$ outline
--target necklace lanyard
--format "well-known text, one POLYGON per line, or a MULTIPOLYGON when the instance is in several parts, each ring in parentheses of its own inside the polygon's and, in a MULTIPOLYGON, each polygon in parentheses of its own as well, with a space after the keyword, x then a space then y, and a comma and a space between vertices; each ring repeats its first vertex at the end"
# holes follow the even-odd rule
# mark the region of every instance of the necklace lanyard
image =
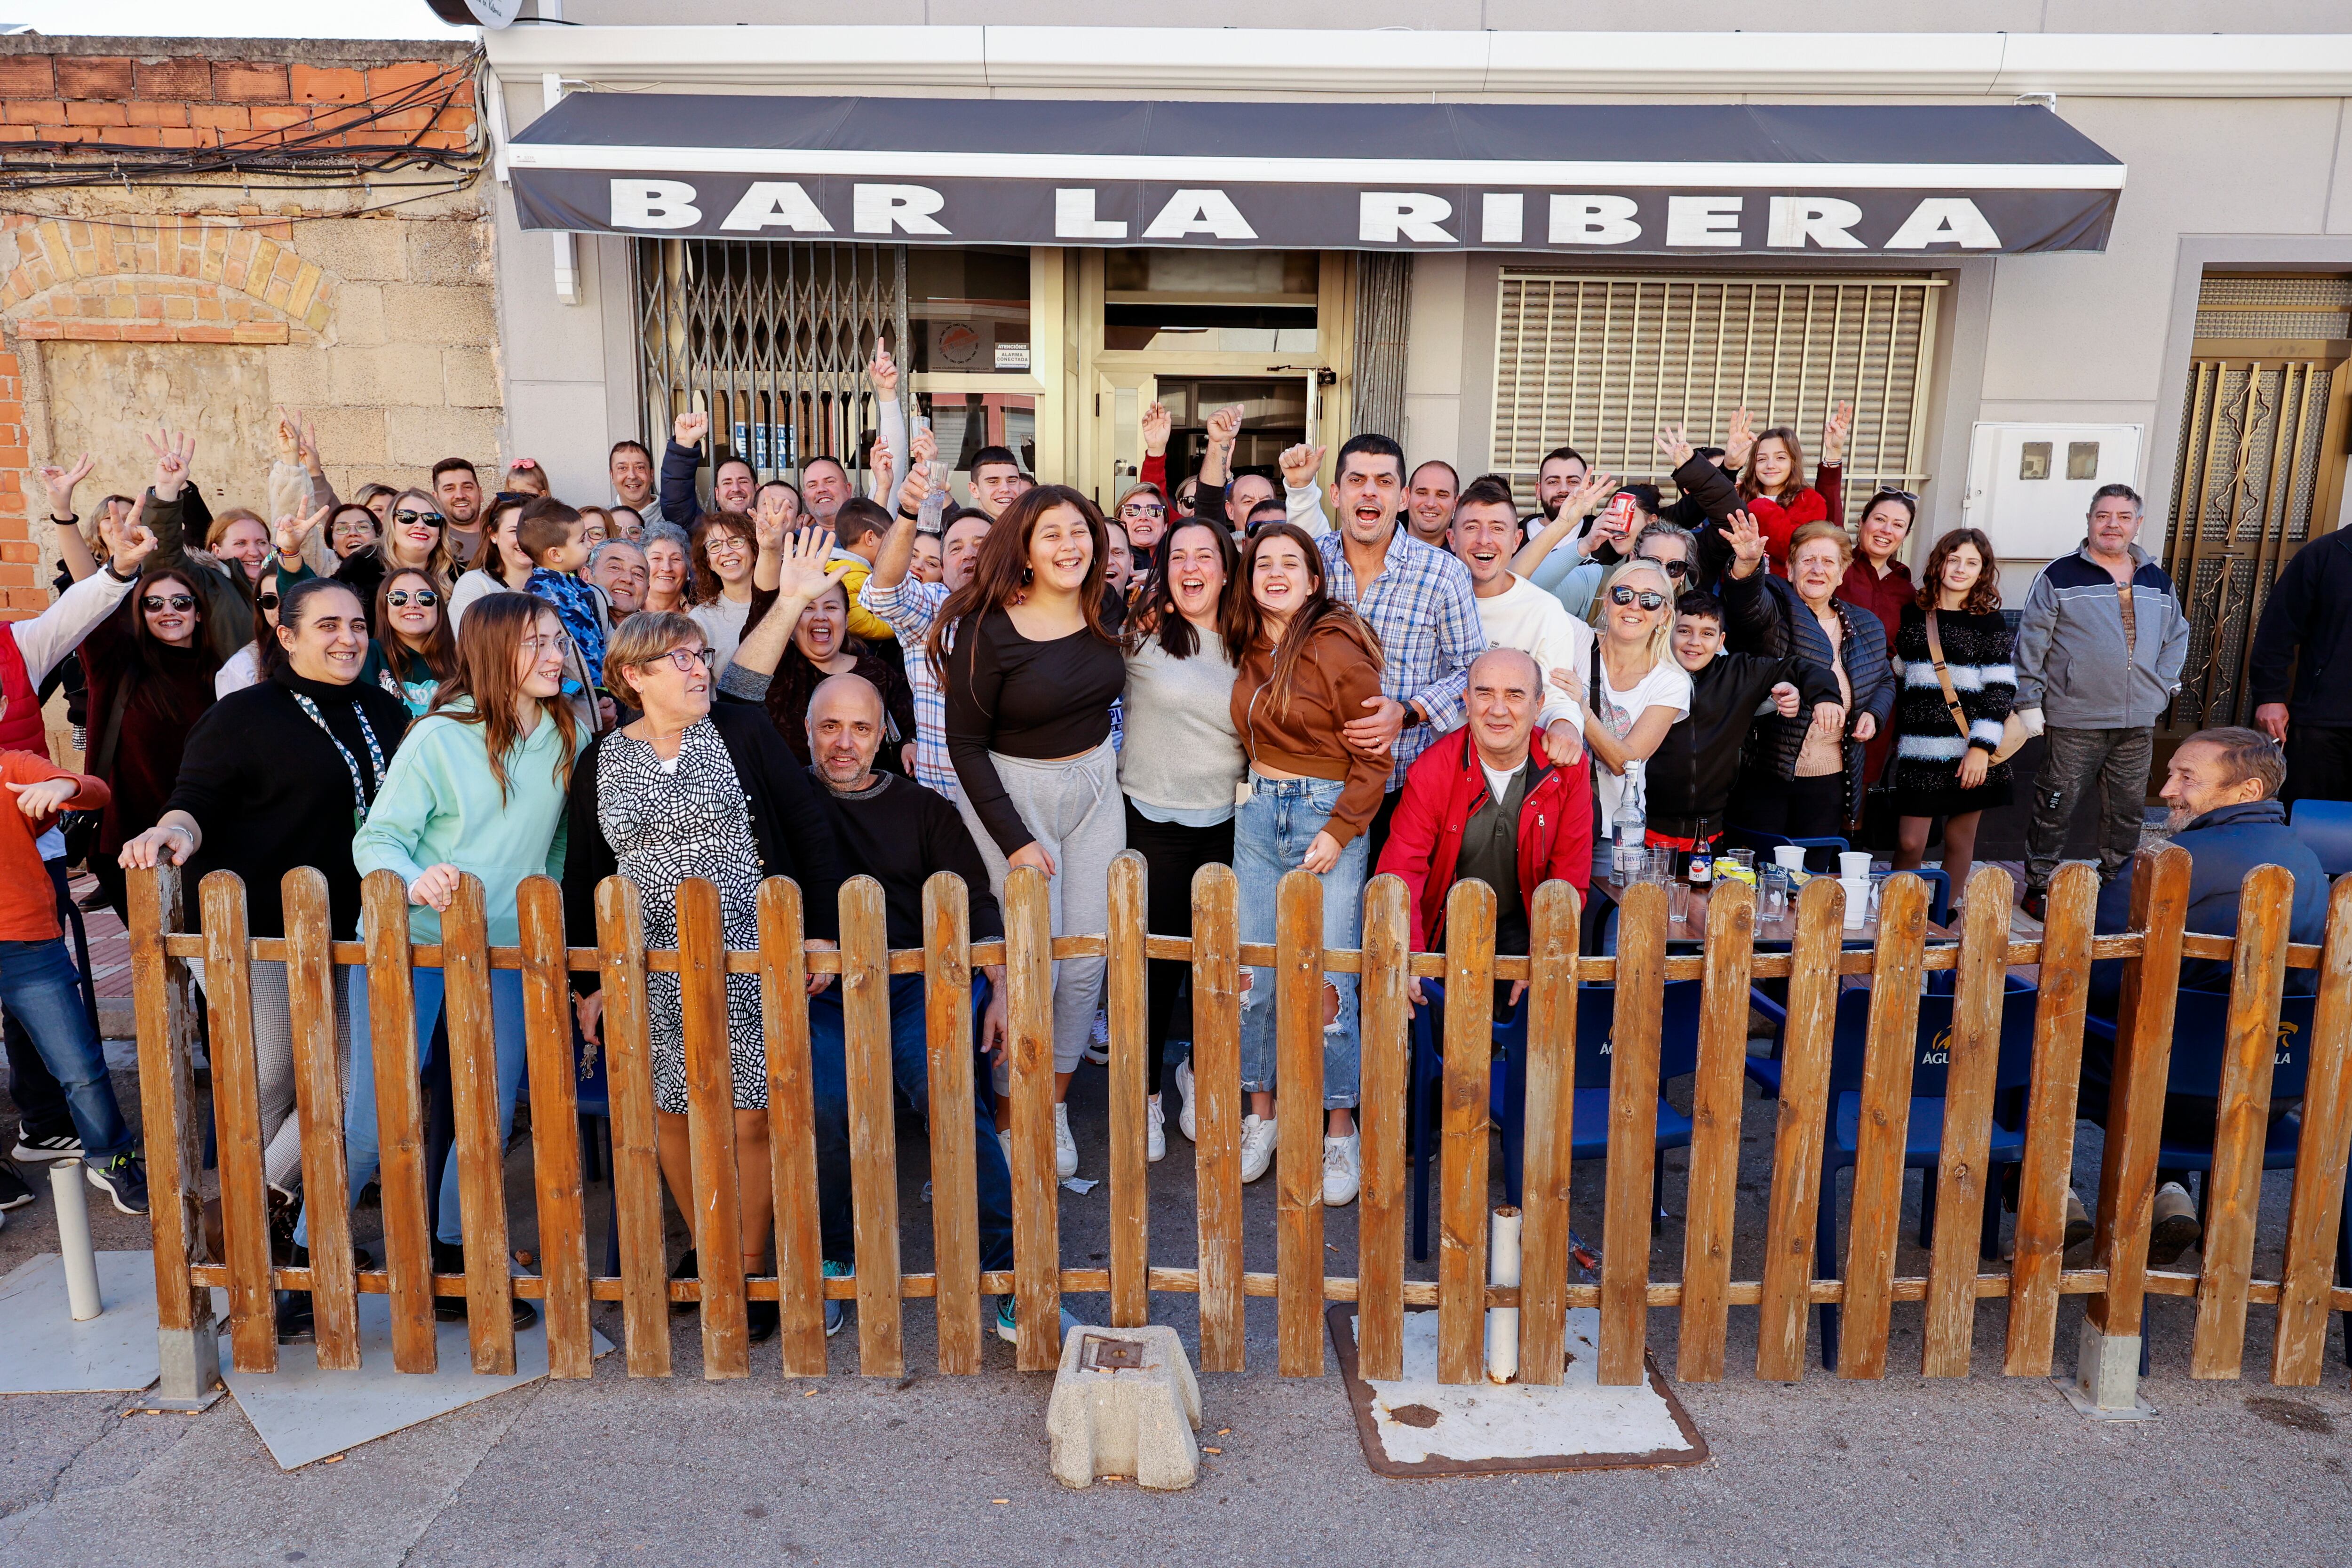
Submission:
POLYGON ((376 736, 363 711, 354 702, 353 714, 359 724, 368 752, 373 786, 362 781, 357 759, 344 743, 332 732, 313 699, 299 691, 291 692, 294 700, 330 740, 348 768, 358 803, 354 812, 355 826, 362 825, 375 791, 381 788, 386 769, 376 736))

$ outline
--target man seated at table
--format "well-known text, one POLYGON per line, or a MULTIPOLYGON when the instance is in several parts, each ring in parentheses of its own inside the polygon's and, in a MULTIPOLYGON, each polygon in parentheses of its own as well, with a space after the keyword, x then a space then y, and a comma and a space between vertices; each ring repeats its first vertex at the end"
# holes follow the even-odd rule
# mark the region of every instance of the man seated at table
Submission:
MULTIPOLYGON (((1496 900, 1496 952, 1513 956, 1528 952, 1532 897, 1544 880, 1565 879, 1583 893, 1589 883, 1592 829, 1589 786, 1581 767, 1560 768, 1530 743, 1535 721, 1545 700, 1546 682, 1532 656, 1515 648, 1496 647, 1475 658, 1467 672, 1467 723, 1439 737, 1410 767, 1377 870, 1402 878, 1410 894, 1412 942, 1416 951, 1444 951, 1446 895, 1457 881, 1476 879, 1493 888, 1496 900)), ((1512 983, 1503 1005, 1517 1005, 1527 985, 1512 983)), ((1424 1000, 1417 979, 1411 986, 1415 1003, 1424 1000)))
MULTIPOLYGON (((885 731, 885 709, 878 690, 860 675, 844 673, 821 681, 811 696, 806 717, 813 767, 831 808, 845 875, 870 875, 882 884, 887 944, 894 949, 922 948, 923 883, 936 871, 954 872, 967 887, 970 936, 974 942, 1001 940, 1003 926, 985 867, 955 806, 922 784, 874 769, 885 731)), ((835 985, 810 999, 810 1016, 821 1234, 828 1277, 846 1273, 855 1250, 842 987, 835 985)), ((990 1114, 976 1096, 961 1111, 972 1118, 981 1267, 985 1271, 1013 1268, 1010 1166, 990 1114)), ((892 1072, 897 1086, 920 1115, 929 1106, 925 981, 920 973, 892 975, 888 983, 892 1072)), ((1002 964, 987 969, 991 991, 982 1043, 993 1053, 1004 1049, 1004 973, 1002 964)), ((998 1332, 1014 1339, 1010 1295, 998 1313, 998 1332)), ((827 1301, 827 1332, 840 1327, 842 1302, 827 1301)))
MULTIPOLYGON (((2286 776, 2285 756, 2276 742, 2253 728, 2228 727, 2192 733, 2173 753, 2160 796, 2171 808, 2168 827, 2172 844, 2190 853, 2187 931, 2234 938, 2239 929, 2241 882, 2248 872, 2264 864, 2284 867, 2294 878, 2288 933, 2293 943, 2317 944, 2324 941, 2330 884, 2316 857, 2292 831, 2277 796, 2286 776)), ((2201 1235, 2199 1221, 2186 1189, 2187 1171, 2159 1170, 2148 1261, 2158 1268, 2173 1263, 2201 1235)), ((2084 1040, 2078 1116, 2104 1126, 2107 1120, 2114 1047, 2095 1030, 2084 1040)), ((2205 1145, 2215 1136, 2217 1100, 2206 1096, 2167 1095, 2162 1133, 2166 1142, 2205 1145)), ((2129 931, 2134 862, 2128 862, 2100 891, 2095 929, 2103 934, 2129 931)), ((2107 960, 2094 963, 2090 1011, 2113 1020, 2119 1007, 2124 960, 2107 960)), ((2232 967, 2227 959, 2183 958, 2179 982, 2182 988, 2227 993, 2232 967)), ((2289 967, 2284 973, 2285 994, 2308 996, 2317 988, 2315 970, 2289 967)), ((2269 1111, 2273 1121, 2294 1109, 2298 1100, 2274 1100, 2269 1111)))

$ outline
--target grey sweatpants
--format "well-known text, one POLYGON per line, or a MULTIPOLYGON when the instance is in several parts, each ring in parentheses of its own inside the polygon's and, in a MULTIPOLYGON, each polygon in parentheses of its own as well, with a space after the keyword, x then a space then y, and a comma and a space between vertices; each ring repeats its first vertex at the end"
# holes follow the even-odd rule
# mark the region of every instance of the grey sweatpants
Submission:
MULTIPOLYGON (((1074 759, 1044 762, 989 754, 1017 814, 1055 861, 1055 873, 1048 881, 1052 931, 1055 936, 1106 933, 1108 927, 1108 872, 1110 862, 1125 847, 1124 801, 1118 784, 1116 753, 1108 741, 1074 759)), ((1058 960, 1053 967, 1055 1070, 1073 1072, 1082 1058, 1101 997, 1107 960, 1098 957, 1058 960)), ((992 890, 1002 902, 1008 864, 1003 852, 960 791, 957 806, 988 868, 992 890)), ((1000 1068, 995 1087, 1003 1093, 1010 1082, 1000 1068)))
MULTIPOLYGON (((301 1187, 301 1144, 286 966, 282 962, 253 960, 248 967, 265 1176, 268 1184, 291 1194, 301 1187)), ((350 1015, 348 1001, 351 965, 332 967, 333 1027, 340 1085, 348 1098, 350 1015)), ((189 965, 200 987, 204 982, 204 961, 192 959, 189 965)), ((341 1126, 343 1110, 339 1104, 334 1112, 334 1123, 341 1126)))
POLYGON ((2146 816, 2145 802, 2152 762, 2154 727, 2083 729, 2051 726, 2045 731, 2045 755, 2033 784, 2025 865, 2029 889, 2044 890, 2061 858, 2069 826, 2085 790, 2095 786, 2100 793, 2099 858, 2102 880, 2112 879, 2137 853, 2146 816))

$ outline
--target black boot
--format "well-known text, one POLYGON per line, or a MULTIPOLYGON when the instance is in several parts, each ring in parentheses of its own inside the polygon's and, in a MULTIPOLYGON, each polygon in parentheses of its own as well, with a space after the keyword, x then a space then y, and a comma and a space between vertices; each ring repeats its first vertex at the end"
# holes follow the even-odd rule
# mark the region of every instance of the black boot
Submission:
MULTIPOLYGON (((444 1244, 436 1239, 432 1244, 433 1270, 436 1274, 461 1274, 466 1271, 462 1245, 444 1244)), ((436 1320, 443 1321, 466 1321, 468 1317, 468 1300, 466 1296, 444 1297, 436 1295, 434 1310, 436 1320)), ((540 1314, 530 1302, 518 1297, 512 1300, 512 1324, 518 1331, 538 1323, 540 1314)))

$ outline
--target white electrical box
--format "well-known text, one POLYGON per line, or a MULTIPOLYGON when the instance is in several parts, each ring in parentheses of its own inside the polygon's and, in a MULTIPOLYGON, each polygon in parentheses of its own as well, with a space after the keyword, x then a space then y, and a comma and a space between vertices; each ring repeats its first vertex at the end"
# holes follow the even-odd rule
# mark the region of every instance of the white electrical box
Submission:
POLYGON ((2143 425, 1980 422, 1973 426, 1968 492, 1964 503, 1967 524, 1985 531, 2003 563, 2048 561, 2080 547, 2093 495, 2105 484, 2122 483, 2145 490, 2138 479, 2143 425))

